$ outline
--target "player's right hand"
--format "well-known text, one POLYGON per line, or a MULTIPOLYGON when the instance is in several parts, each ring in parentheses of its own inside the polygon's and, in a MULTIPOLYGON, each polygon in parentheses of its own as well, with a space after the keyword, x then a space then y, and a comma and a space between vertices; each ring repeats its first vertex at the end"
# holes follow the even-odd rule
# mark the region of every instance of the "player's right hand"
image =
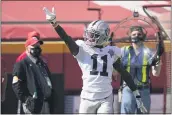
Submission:
POLYGON ((45 6, 43 9, 46 15, 46 20, 52 24, 55 24, 56 22, 56 16, 54 7, 52 8, 52 12, 50 12, 45 6))
POLYGON ((143 104, 143 102, 142 102, 140 94, 138 90, 134 91, 133 93, 136 98, 137 107, 141 112, 142 113, 147 113, 147 110, 143 104))

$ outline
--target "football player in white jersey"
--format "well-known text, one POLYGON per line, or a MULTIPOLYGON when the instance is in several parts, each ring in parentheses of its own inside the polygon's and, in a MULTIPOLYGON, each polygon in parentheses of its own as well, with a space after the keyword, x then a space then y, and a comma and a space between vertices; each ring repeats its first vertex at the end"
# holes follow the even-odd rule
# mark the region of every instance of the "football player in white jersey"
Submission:
POLYGON ((111 86, 112 78, 112 73, 114 68, 124 76, 123 80, 124 79, 130 88, 133 92, 136 98, 138 107, 141 111, 145 113, 147 111, 146 110, 140 98, 140 95, 135 85, 131 78, 131 76, 125 69, 124 70, 120 64, 121 51, 119 47, 113 46, 106 45, 109 40, 109 31, 110 33, 109 25, 105 22, 101 20, 98 20, 91 22, 85 30, 83 37, 84 37, 84 40, 77 40, 76 42, 69 36, 67 34, 62 27, 58 24, 56 20, 56 16, 54 8, 52 8, 52 12, 51 12, 46 8, 44 6, 43 10, 45 11, 46 16, 46 20, 50 22, 58 34, 64 41, 68 47, 73 56, 75 57, 82 71, 83 87, 82 86, 81 99, 79 113, 113 113, 113 101, 112 84, 111 86))

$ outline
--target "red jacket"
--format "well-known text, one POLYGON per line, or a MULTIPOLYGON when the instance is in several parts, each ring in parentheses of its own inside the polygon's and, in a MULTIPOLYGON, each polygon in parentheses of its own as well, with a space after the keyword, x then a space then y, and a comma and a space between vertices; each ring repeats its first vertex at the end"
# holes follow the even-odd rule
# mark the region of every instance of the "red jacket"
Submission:
MULTIPOLYGON (((27 55, 25 51, 21 54, 19 54, 21 55, 17 57, 16 62, 16 63, 24 59, 27 55)), ((47 63, 47 60, 45 56, 41 56, 43 61, 46 63, 47 63)))
POLYGON ((18 62, 24 59, 27 55, 25 51, 21 54, 20 55, 16 60, 16 62, 18 62))

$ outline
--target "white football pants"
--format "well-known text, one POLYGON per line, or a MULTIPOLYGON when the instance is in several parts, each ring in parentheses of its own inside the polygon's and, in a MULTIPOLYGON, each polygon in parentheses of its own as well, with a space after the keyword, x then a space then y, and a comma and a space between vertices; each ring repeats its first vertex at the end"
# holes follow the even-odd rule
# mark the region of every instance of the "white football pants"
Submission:
POLYGON ((93 100, 89 100, 81 98, 80 104, 79 113, 90 113, 94 114, 98 113, 96 114, 101 113, 113 113, 114 108, 113 107, 113 94, 111 94, 111 95, 103 99, 94 100, 93 102, 93 100))

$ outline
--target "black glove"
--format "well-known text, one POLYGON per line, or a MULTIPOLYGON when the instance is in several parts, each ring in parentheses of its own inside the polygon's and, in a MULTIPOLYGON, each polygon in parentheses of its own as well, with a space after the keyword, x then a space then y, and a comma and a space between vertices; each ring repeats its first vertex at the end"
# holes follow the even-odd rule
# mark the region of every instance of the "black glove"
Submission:
POLYGON ((156 56, 153 60, 151 65, 154 66, 159 64, 160 62, 160 57, 158 56, 156 56))
POLYGON ((34 97, 29 96, 26 100, 25 104, 26 102, 26 108, 32 113, 34 113, 35 110, 33 109, 35 109, 36 99, 32 98, 34 97))

